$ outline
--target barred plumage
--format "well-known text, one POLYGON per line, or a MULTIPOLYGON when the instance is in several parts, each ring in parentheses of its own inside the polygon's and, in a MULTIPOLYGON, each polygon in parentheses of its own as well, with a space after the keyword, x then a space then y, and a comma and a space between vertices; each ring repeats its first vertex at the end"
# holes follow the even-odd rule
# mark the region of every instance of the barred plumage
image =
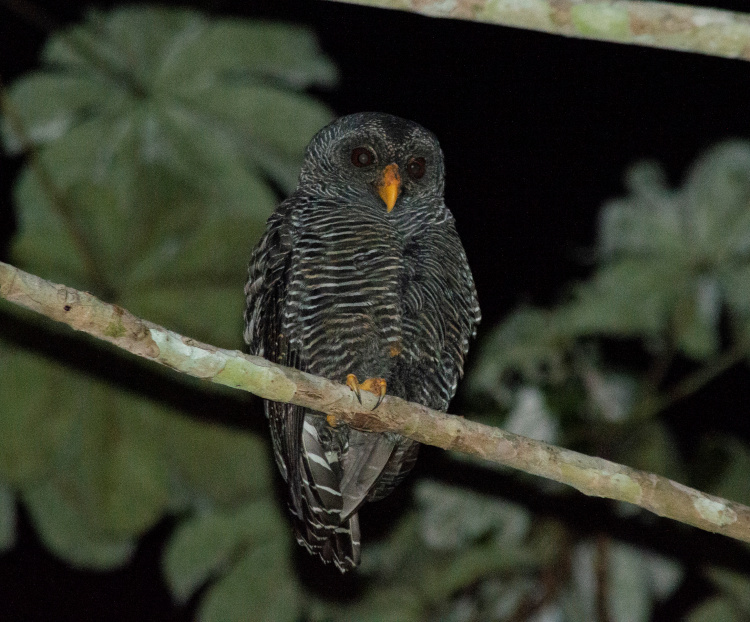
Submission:
MULTIPOLYGON (((309 145, 297 189, 269 218, 267 230, 254 250, 249 269, 245 337, 251 353, 341 382, 350 374, 362 378, 385 378, 388 393, 444 411, 456 390, 466 353, 480 316, 473 280, 452 217, 443 201, 443 159, 436 137, 417 124, 385 114, 363 113, 342 118, 320 131, 309 145)), ((269 420, 276 462, 289 488, 289 505, 299 543, 345 572, 359 564, 360 548, 357 511, 364 502, 384 498, 405 476, 415 463, 418 444, 393 433, 376 434, 329 426, 324 419, 295 406, 266 401, 265 410, 269 420)))

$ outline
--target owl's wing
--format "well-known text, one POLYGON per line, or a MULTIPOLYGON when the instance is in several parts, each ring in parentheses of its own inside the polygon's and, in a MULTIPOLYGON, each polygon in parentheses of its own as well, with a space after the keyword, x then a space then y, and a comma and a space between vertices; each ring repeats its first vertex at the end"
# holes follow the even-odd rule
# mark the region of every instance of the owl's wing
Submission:
POLYGON ((439 226, 428 227, 415 238, 404 252, 412 258, 407 262, 409 273, 405 275, 402 296, 403 351, 399 361, 407 388, 408 399, 445 412, 455 393, 458 382, 463 373, 464 362, 471 338, 475 336, 481 317, 475 286, 466 255, 455 228, 453 217, 447 214, 446 220, 439 226))
MULTIPOLYGON (((265 400, 264 405, 270 428, 275 459, 289 492, 289 508, 295 519, 294 524, 298 542, 327 562, 333 561, 343 572, 359 564, 359 529, 357 516, 341 517, 342 496, 339 491, 339 468, 327 460, 326 449, 332 444, 330 431, 322 417, 305 418, 305 410, 297 406, 265 400)), ((249 268, 249 277, 245 290, 247 299, 245 336, 250 352, 277 363, 305 371, 306 365, 293 345, 294 327, 298 322, 289 304, 292 263, 292 232, 287 215, 294 206, 293 197, 282 203, 269 219, 266 231, 253 252, 249 268)))
MULTIPOLYGON (((292 245, 291 232, 287 217, 288 207, 285 202, 280 205, 276 212, 269 218, 266 231, 253 252, 249 266, 249 276, 245 289, 246 298, 245 327, 244 337, 251 353, 283 365, 300 368, 296 353, 289 348, 289 341, 282 331, 284 302, 286 298, 288 274, 291 261, 292 245)), ((304 409, 297 406, 265 400, 264 405, 271 432, 275 460, 284 480, 293 483, 297 481, 299 447, 304 419, 304 409)), ((295 486, 291 485, 292 503, 297 509, 301 503, 295 486)))

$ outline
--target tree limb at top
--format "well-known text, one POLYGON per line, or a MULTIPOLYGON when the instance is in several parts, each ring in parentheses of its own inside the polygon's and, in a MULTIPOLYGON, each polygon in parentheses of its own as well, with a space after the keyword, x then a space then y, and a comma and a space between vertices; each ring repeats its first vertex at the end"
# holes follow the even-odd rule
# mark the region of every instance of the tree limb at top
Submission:
POLYGON ((735 59, 750 60, 750 14, 670 3, 630 0, 334 0, 342 2, 413 12, 428 16, 469 20, 534 30, 572 37, 630 44, 690 52, 735 59))
POLYGON ((136 317, 121 307, 103 302, 89 293, 55 284, 0 262, 0 297, 116 345, 132 353, 190 375, 247 391, 267 399, 291 403, 325 413, 331 425, 346 424, 364 431, 394 431, 423 443, 468 454, 570 485, 587 495, 604 497, 633 503, 657 514, 750 543, 750 508, 695 490, 666 478, 534 440, 388 396, 375 412, 376 396, 363 392, 363 406, 346 386, 251 356, 202 343, 136 317))

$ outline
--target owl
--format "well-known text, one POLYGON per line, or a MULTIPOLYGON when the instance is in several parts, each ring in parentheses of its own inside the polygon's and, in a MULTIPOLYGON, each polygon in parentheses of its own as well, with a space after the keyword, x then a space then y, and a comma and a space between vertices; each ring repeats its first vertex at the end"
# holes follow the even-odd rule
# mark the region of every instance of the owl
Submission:
MULTIPOLYGON (((472 275, 451 214, 444 202, 444 160, 436 136, 414 122, 382 113, 361 113, 342 117, 319 131, 307 148, 297 188, 270 216, 266 230, 252 254, 246 288, 245 339, 252 354, 348 385, 361 400, 361 390, 377 394, 379 403, 386 393, 445 412, 461 377, 466 353, 481 317, 472 275)), ((395 433, 370 433, 339 426, 332 428, 320 414, 300 407, 266 400, 264 406, 269 423, 275 460, 288 489, 288 503, 297 540, 304 548, 344 572, 356 567, 361 559, 358 513, 365 502, 383 499, 401 482, 416 462, 418 443, 395 433)))

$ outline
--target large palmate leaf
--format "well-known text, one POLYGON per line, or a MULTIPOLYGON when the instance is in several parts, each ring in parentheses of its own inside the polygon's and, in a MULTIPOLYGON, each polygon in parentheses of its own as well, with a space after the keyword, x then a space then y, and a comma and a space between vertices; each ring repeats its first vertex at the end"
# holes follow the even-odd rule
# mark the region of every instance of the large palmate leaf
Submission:
MULTIPOLYGON (((237 510, 200 512, 183 522, 169 542, 164 559, 165 574, 173 593, 178 601, 184 602, 206 581, 227 572, 237 560, 247 553, 249 549, 257 548, 275 539, 283 540, 283 519, 271 499, 263 499, 246 504, 237 510)), ((240 604, 245 605, 245 595, 240 604)))
MULTIPOLYGON (((294 186, 307 142, 331 117, 329 109, 303 92, 306 87, 333 85, 336 69, 320 52, 314 37, 306 29, 282 24, 210 19, 194 11, 142 6, 90 13, 85 23, 52 35, 44 49, 41 69, 12 84, 2 128, 7 149, 17 152, 33 150, 15 185, 19 227, 11 249, 13 261, 42 276, 93 292, 173 329, 227 347, 241 346, 243 289, 249 255, 279 197, 294 186)), ((270 473, 265 445, 251 434, 195 420, 29 354, 15 352, 0 343, 0 490, 18 489, 46 545, 75 565, 109 569, 128 560, 137 537, 169 511, 199 509, 204 519, 269 495, 270 473)), ((3 541, 12 537, 12 507, 2 499, 3 541)), ((264 544, 280 552, 287 535, 276 529, 264 544)), ((270 612, 287 605, 281 596, 278 604, 266 603, 270 612)), ((250 551, 251 566, 267 553, 250 551)), ((267 598, 258 577, 255 598, 267 598)), ((175 592, 182 596, 193 584, 182 582, 175 592)), ((227 576, 216 590, 230 590, 231 580, 227 576)), ((216 599, 205 605, 209 613, 216 608, 216 599)), ((279 566, 277 578, 289 573, 279 566)))
POLYGON ((650 162, 634 167, 628 178, 630 196, 608 203, 602 211, 598 241, 601 263, 591 281, 580 286, 565 312, 572 332, 580 335, 595 334, 619 337, 665 337, 690 358, 701 360, 716 352, 719 344, 719 323, 723 307, 729 310, 735 323, 745 327, 750 317, 750 288, 747 278, 750 261, 750 143, 736 141, 722 144, 710 150, 695 163, 682 189, 666 189, 660 169, 650 162))
POLYGON ((91 13, 87 23, 52 37, 44 51, 45 68, 14 84, 9 94, 15 115, 5 121, 6 143, 13 149, 33 143, 39 151, 38 166, 25 169, 17 186, 20 226, 13 247, 14 258, 36 273, 116 298, 136 312, 203 338, 230 345, 236 343, 242 298, 236 294, 251 249, 277 199, 267 180, 287 190, 294 185, 306 143, 331 118, 328 109, 299 91, 303 86, 331 84, 336 75, 330 63, 317 51, 314 39, 303 29, 282 25, 208 19, 192 11, 143 7, 121 9, 108 14, 91 13))

